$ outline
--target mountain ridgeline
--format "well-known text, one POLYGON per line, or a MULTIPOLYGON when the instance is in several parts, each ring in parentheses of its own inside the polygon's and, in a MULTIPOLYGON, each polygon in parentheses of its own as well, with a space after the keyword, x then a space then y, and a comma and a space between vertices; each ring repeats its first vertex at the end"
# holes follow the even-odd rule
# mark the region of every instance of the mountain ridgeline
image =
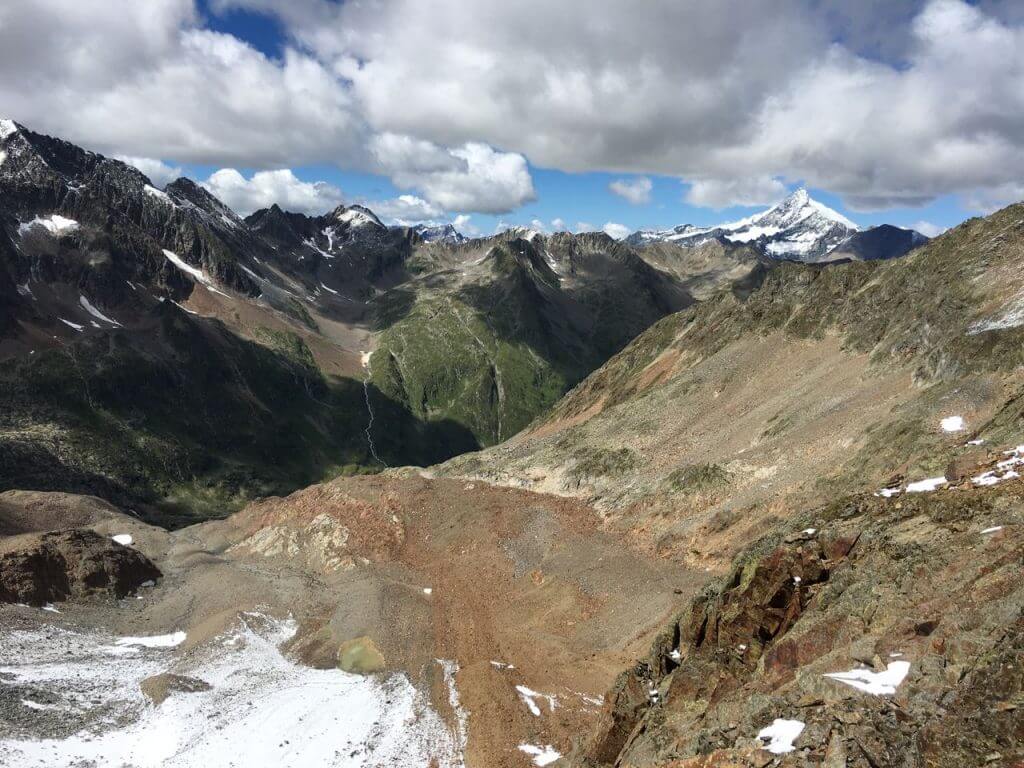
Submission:
POLYGON ((161 521, 228 513, 252 497, 284 492, 333 475, 377 470, 386 465, 429 464, 497 442, 517 433, 645 328, 719 290, 744 290, 771 266, 752 248, 717 241, 698 248, 636 248, 600 233, 543 235, 523 229, 470 240, 450 228, 388 227, 361 205, 343 206, 321 217, 289 212, 273 206, 242 219, 202 186, 184 177, 160 189, 133 167, 4 120, 0 143, 0 358, 7 362, 0 376, 0 487, 93 492, 161 521))

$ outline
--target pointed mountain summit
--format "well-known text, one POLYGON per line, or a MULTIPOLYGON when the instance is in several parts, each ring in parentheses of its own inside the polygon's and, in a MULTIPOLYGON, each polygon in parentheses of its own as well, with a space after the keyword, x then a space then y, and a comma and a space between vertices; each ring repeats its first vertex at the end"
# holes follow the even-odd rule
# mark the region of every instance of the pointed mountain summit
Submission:
POLYGON ((670 230, 636 232, 627 240, 634 245, 645 245, 656 242, 670 242, 687 247, 698 246, 713 240, 748 244, 770 258, 815 263, 847 258, 881 259, 899 256, 928 239, 914 231, 909 238, 867 238, 865 242, 877 246, 866 253, 860 239, 857 248, 845 249, 840 246, 863 232, 859 226, 831 208, 813 199, 805 188, 800 188, 779 203, 763 212, 741 220, 705 228, 682 224, 670 230))

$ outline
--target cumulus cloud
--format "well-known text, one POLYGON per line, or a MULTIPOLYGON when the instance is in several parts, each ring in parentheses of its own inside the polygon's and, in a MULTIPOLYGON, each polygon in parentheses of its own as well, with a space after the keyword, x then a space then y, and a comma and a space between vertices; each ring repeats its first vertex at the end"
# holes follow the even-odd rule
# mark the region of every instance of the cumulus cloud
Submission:
POLYGON ((860 210, 917 204, 953 192, 984 206, 1016 192, 1024 172, 1024 19, 1019 0, 863 0, 691 0, 685 3, 602 2, 599 14, 588 1, 504 0, 378 0, 372 3, 339 3, 334 0, 211 0, 214 12, 243 7, 279 16, 288 35, 280 58, 269 58, 240 40, 207 28, 194 0, 97 0, 83 13, 81 0, 8 0, 0 5, 0 103, 10 117, 108 153, 261 169, 325 163, 388 174, 399 187, 446 211, 504 212, 536 197, 525 158, 542 168, 672 175, 693 183, 689 193, 698 204, 723 205, 769 198, 771 180, 829 189, 860 210))
POLYGON ((602 227, 602 231, 614 239, 620 240, 628 236, 631 232, 630 228, 618 223, 612 222, 608 222, 602 227))
POLYGON ((404 226, 409 226, 420 223, 436 223, 438 219, 444 216, 444 211, 425 200, 414 195, 406 194, 390 199, 367 202, 366 206, 383 219, 404 226))
POLYGON ((356 166, 365 163, 365 124, 351 94, 330 68, 310 55, 288 47, 279 61, 270 59, 238 38, 204 29, 192 0, 101 0, 84 7, 80 0, 6 0, 0 7, 0 105, 14 117, 33 129, 56 134, 108 154, 171 158, 177 161, 268 168, 319 162, 326 158, 356 166))
POLYGON ((123 156, 116 157, 121 161, 133 166, 144 173, 157 187, 162 187, 182 176, 184 171, 179 167, 173 167, 158 159, 141 157, 123 156))
POLYGON ((248 180, 238 171, 232 168, 224 168, 213 173, 202 185, 239 214, 246 215, 256 210, 277 204, 286 210, 302 212, 313 215, 319 215, 341 204, 343 198, 340 189, 325 182, 305 182, 297 178, 290 169, 256 172, 248 180))
MULTIPOLYGON (((697 182, 694 198, 718 205, 766 198, 765 194, 726 195, 746 178, 800 182, 839 193, 858 210, 921 204, 939 195, 997 188, 1024 177, 1024 13, 1012 0, 926 0, 845 2, 839 0, 695 0, 685 3, 604 3, 598 15, 585 0, 567 0, 554 6, 545 2, 381 0, 374 4, 299 0, 279 10, 294 38, 345 75, 371 126, 449 146, 477 140, 528 156, 534 164, 571 171, 604 170, 669 174, 697 182), (451 43, 450 29, 460 29, 458 44, 451 43)), ((222 0, 228 4, 275 9, 270 0, 222 0)))
POLYGON ((718 209, 736 206, 772 205, 786 196, 788 192, 786 185, 777 179, 769 177, 749 177, 737 179, 706 179, 693 182, 684 197, 687 202, 693 205, 718 209))
POLYGON ((474 225, 471 220, 471 216, 467 214, 459 214, 452 221, 453 226, 460 232, 465 235, 473 237, 480 234, 479 228, 474 225))
POLYGON ((469 143, 454 149, 444 149, 429 142, 417 140, 407 136, 385 134, 372 140, 373 152, 382 170, 388 173, 399 188, 420 190, 427 201, 444 210, 495 214, 508 212, 537 198, 525 157, 519 154, 500 152, 485 144, 469 143))
POLYGON ((633 180, 621 179, 612 182, 608 185, 610 191, 634 205, 642 205, 650 202, 653 185, 651 179, 644 177, 639 177, 633 180))
POLYGON ((930 238, 933 238, 938 236, 945 232, 947 228, 935 224, 924 220, 920 220, 913 224, 911 228, 930 238))

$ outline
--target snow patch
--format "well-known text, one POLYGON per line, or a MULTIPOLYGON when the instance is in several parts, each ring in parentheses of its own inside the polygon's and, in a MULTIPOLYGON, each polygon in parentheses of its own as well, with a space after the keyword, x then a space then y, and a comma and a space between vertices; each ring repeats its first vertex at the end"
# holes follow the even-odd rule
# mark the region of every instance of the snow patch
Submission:
POLYGON ((143 192, 153 198, 168 205, 174 206, 174 204, 170 197, 164 192, 148 184, 144 185, 143 192))
POLYGON ((948 483, 944 476, 940 476, 909 483, 906 489, 907 493, 930 492, 934 491, 948 483))
POLYGON ((45 218, 41 217, 37 217, 30 221, 19 225, 19 234, 23 235, 35 226, 40 226, 44 228, 54 236, 61 236, 77 230, 80 226, 77 221, 53 213, 51 216, 45 218))
POLYGON ((84 295, 81 295, 79 301, 80 305, 91 315, 96 318, 117 327, 121 327, 121 324, 100 312, 96 307, 92 305, 84 295))
POLYGON ((335 218, 340 222, 348 224, 352 227, 363 227, 368 225, 372 225, 383 228, 383 225, 377 217, 367 210, 354 206, 338 213, 335 218))
POLYGON ((960 416, 951 416, 942 419, 940 423, 941 429, 945 432, 956 432, 963 431, 965 427, 964 419, 960 416))
POLYGON ((19 128, 15 122, 9 119, 0 119, 0 140, 5 139, 17 132, 18 132, 19 128))
POLYGON ((541 716, 541 710, 537 703, 537 699, 541 699, 546 700, 550 711, 553 712, 556 706, 556 696, 545 694, 534 691, 527 687, 522 685, 517 685, 516 689, 522 699, 531 713, 537 717, 541 716))
POLYGON ((182 271, 191 276, 195 281, 200 283, 208 288, 212 291, 221 295, 227 296, 227 294, 219 290, 211 279, 201 270, 188 264, 175 253, 164 248, 163 252, 166 258, 182 271))
POLYGON ((910 668, 910 663, 905 661, 897 661, 888 663, 886 671, 878 672, 867 669, 856 669, 845 672, 833 673, 826 673, 824 676, 838 681, 862 691, 875 695, 893 695, 908 673, 910 668))
POLYGON ((772 724, 759 731, 758 738, 769 742, 764 748, 774 754, 783 754, 795 750, 793 744, 803 731, 805 727, 804 723, 797 720, 775 719, 772 724))
POLYGON ((1003 526, 996 526, 988 528, 982 530, 980 534, 991 534, 1003 530, 1003 526))
POLYGON ((531 756, 533 763, 537 766, 545 766, 559 759, 562 755, 554 749, 552 745, 542 746, 538 746, 524 743, 518 746, 519 750, 531 756))
POLYGON ((133 539, 132 535, 128 534, 119 534, 111 537, 113 541, 121 545, 125 546, 129 546, 133 544, 133 539))
POLYGON ((320 670, 299 665, 282 655, 279 646, 294 636, 298 625, 292 620, 279 621, 247 612, 233 629, 185 655, 174 655, 165 648, 145 648, 112 661, 109 635, 70 632, 52 627, 6 633, 0 647, 0 669, 9 681, 52 692, 58 709, 67 712, 70 728, 81 728, 65 737, 34 740, 0 738, 0 764, 29 768, 71 768, 78 765, 131 766, 138 768, 199 768, 234 765, 257 768, 341 765, 356 768, 397 765, 421 768, 462 768, 465 716, 454 688, 455 663, 441 661, 449 687, 449 702, 459 724, 454 733, 403 673, 361 677, 338 669, 320 670), (140 692, 139 681, 167 670, 204 680, 211 690, 170 697, 156 708, 140 692), (93 709, 104 717, 90 716, 93 709))
POLYGON ((58 318, 58 320, 76 331, 80 333, 84 331, 84 326, 72 322, 63 318, 58 318))
POLYGON ((187 634, 183 631, 178 631, 173 633, 153 636, 143 636, 135 637, 131 636, 118 638, 114 643, 118 646, 136 646, 148 648, 171 648, 176 647, 185 641, 187 634))

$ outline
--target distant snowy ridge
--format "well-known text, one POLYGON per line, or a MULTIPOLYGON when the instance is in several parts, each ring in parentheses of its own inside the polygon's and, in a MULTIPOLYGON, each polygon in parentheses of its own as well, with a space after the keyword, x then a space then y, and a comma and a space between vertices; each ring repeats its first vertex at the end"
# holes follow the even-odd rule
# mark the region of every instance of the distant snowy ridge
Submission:
MULTIPOLYGON (((667 230, 639 230, 626 240, 631 244, 641 246, 656 242, 669 242, 688 247, 695 247, 713 240, 750 245, 771 258, 809 262, 830 261, 829 254, 842 251, 844 245, 863 233, 875 230, 863 230, 855 223, 836 211, 810 197, 807 191, 801 188, 779 203, 763 212, 741 220, 710 227, 698 227, 686 224, 667 230)), ((870 253, 864 258, 887 258, 905 253, 910 248, 927 242, 927 238, 911 230, 904 230, 913 233, 903 245, 891 244, 879 254, 870 253)))

